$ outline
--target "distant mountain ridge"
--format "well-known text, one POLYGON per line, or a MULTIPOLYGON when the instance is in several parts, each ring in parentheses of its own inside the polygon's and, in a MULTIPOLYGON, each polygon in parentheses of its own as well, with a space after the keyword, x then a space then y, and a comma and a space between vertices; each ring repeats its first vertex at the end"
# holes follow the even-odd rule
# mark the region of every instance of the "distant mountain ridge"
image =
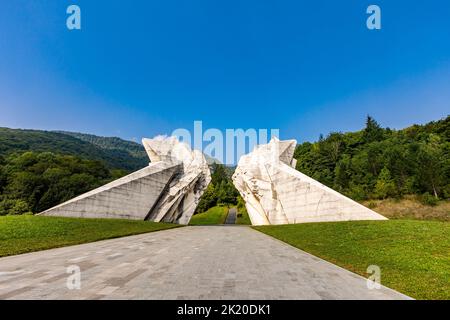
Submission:
POLYGON ((107 150, 112 150, 125 152, 131 155, 132 157, 145 160, 143 163, 143 166, 147 165, 149 161, 148 157, 143 146, 136 142, 122 139, 118 137, 107 137, 99 136, 91 134, 86 134, 77 132, 59 131, 54 131, 56 132, 72 136, 83 141, 90 143, 102 149, 107 150))
POLYGON ((50 131, 23 129, 0 128, 0 155, 6 156, 13 153, 19 153, 28 151, 43 152, 50 152, 77 156, 90 159, 103 161, 110 168, 134 171, 144 167, 149 163, 144 147, 136 142, 128 141, 115 137, 103 137, 87 134, 62 131, 50 131))

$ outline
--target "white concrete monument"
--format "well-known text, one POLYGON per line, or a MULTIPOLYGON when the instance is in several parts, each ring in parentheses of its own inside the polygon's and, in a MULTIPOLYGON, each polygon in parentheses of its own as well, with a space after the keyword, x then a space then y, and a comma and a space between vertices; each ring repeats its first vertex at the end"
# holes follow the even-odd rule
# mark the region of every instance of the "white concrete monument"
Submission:
POLYGON ((239 162, 233 177, 233 182, 245 201, 249 216, 253 225, 289 224, 315 222, 362 220, 386 220, 386 218, 305 175, 295 169, 296 161, 293 157, 297 142, 293 140, 283 141, 273 138, 269 144, 257 146, 253 152, 242 157, 239 162))
POLYGON ((193 150, 185 143, 180 143, 176 137, 167 138, 159 137, 152 139, 143 139, 144 146, 152 162, 160 162, 178 164, 182 165, 176 176, 167 186, 167 188, 153 208, 149 212, 148 219, 152 221, 161 222, 176 222, 182 224, 188 224, 199 202, 201 196, 206 189, 211 180, 209 167, 204 155, 200 150, 193 150))
POLYGON ((208 165, 204 156, 201 152, 196 150, 192 151, 187 144, 179 142, 176 137, 157 137, 153 139, 143 139, 143 143, 151 162, 147 167, 68 201, 44 212, 40 215, 52 216, 98 218, 119 218, 188 224, 196 208, 200 198, 211 179, 208 165))

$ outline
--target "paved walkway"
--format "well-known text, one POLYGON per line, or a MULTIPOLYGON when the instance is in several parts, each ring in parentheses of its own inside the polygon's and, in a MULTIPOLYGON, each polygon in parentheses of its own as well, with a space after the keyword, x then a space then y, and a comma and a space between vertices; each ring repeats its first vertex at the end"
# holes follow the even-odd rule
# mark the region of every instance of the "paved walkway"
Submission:
POLYGON ((407 297, 389 289, 367 290, 365 279, 247 227, 233 226, 209 226, 205 227, 187 227, 123 238, 51 250, 0 259, 0 299, 402 299, 407 297), (77 264, 81 269, 81 290, 68 290, 66 267, 77 264))
POLYGON ((237 212, 236 208, 230 208, 228 212, 228 215, 226 219, 225 224, 230 225, 234 225, 236 222, 237 216, 237 212))

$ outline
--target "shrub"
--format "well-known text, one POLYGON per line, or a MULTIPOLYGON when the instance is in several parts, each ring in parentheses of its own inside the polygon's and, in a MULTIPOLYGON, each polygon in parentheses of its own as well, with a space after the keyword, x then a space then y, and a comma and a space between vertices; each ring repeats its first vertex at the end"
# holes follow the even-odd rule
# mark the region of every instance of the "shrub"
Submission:
POLYGON ((390 171, 385 166, 381 171, 378 178, 376 183, 374 192, 376 197, 380 199, 384 199, 388 197, 394 196, 395 194, 396 189, 395 184, 391 177, 390 171))
POLYGON ((420 202, 425 205, 432 206, 436 206, 438 203, 439 199, 433 196, 427 192, 420 197, 420 202))
POLYGON ((28 204, 23 200, 15 200, 15 202, 11 209, 9 211, 9 215, 21 215, 30 212, 28 204))
POLYGON ((31 213, 30 212, 29 206, 26 201, 18 199, 4 199, 4 200, 0 202, 0 216, 9 215, 19 215, 31 213))
POLYGON ((373 209, 377 207, 377 203, 373 201, 370 201, 368 204, 368 208, 373 209))
POLYGON ((363 187, 359 185, 351 184, 350 189, 348 193, 349 197, 357 201, 365 200, 367 198, 367 194, 363 187))
POLYGON ((450 199, 450 184, 449 184, 445 186, 443 190, 443 194, 445 199, 450 199))

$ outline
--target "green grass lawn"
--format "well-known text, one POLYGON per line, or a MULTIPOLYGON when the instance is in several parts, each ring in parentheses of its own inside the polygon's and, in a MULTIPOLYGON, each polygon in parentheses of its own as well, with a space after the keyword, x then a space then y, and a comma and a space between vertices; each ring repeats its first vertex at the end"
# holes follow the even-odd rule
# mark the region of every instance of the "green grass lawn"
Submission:
POLYGON ((225 221, 228 214, 228 207, 222 206, 216 206, 207 210, 206 212, 194 215, 190 221, 190 225, 211 225, 224 224, 225 221))
POLYGON ((248 213, 245 207, 246 206, 237 209, 238 213, 236 224, 243 225, 251 225, 251 221, 249 217, 248 213))
POLYGON ((0 218, 0 257, 14 255, 53 248, 66 246, 132 235, 173 228, 179 225, 139 221, 107 219, 82 219, 51 217, 23 216, 4 216, 0 218))
POLYGON ((378 265, 381 269, 381 280, 382 284, 417 299, 450 299, 450 222, 401 220, 384 221, 315 223, 291 225, 254 227, 255 229, 279 239, 292 245, 361 275, 367 277, 366 270, 369 265, 378 265))

